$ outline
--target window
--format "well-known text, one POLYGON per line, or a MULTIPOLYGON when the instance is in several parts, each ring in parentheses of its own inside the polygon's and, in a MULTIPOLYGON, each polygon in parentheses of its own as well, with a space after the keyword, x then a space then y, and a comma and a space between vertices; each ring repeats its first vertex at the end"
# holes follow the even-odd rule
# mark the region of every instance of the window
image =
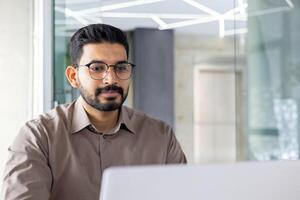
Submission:
MULTIPOLYGON (((134 53, 134 34, 137 29, 173 30, 174 51, 174 83, 173 87, 174 97, 172 101, 174 105, 174 128, 177 136, 191 163, 218 162, 245 160, 299 159, 299 109, 300 93, 299 89, 300 73, 298 50, 299 32, 297 2, 290 0, 277 0, 273 1, 263 0, 246 1, 242 0, 235 1, 183 0, 152 0, 146 1, 106 0, 74 1, 54 0, 55 19, 54 28, 55 32, 54 93, 54 104, 70 102, 80 94, 69 86, 64 77, 64 67, 70 63, 70 58, 68 54, 68 42, 71 36, 78 28, 91 23, 108 23, 127 31, 131 46, 134 53)), ((128 105, 135 107, 134 97, 136 92, 133 87, 128 105)), ((157 55, 158 60, 166 59, 157 55)))

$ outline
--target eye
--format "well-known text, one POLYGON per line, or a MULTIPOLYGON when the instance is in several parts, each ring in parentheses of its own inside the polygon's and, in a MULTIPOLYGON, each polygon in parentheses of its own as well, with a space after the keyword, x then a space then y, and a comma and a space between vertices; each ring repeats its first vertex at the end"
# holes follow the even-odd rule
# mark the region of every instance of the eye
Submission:
POLYGON ((130 71, 131 65, 126 63, 119 63, 121 64, 117 64, 115 67, 115 70, 119 72, 126 72, 130 71))
POLYGON ((106 72, 107 68, 105 64, 98 63, 94 63, 89 66, 91 67, 89 67, 92 72, 97 73, 102 73, 106 72))

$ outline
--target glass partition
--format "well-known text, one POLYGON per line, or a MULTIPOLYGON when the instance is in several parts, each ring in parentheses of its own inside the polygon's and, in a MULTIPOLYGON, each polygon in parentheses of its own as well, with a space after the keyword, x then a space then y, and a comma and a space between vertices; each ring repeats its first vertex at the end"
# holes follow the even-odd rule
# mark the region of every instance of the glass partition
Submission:
MULTIPOLYGON (((239 0, 226 1, 222 0, 213 1, 205 0, 136 0, 132 1, 124 0, 94 0, 82 1, 55 0, 54 4, 55 16, 54 28, 55 32, 54 91, 54 104, 67 103, 75 99, 80 94, 69 86, 64 76, 64 69, 70 62, 68 51, 68 42, 72 34, 79 28, 88 24, 97 23, 107 23, 118 27, 126 31, 128 35, 132 51, 131 60, 135 57, 134 49, 135 45, 134 34, 140 29, 161 31, 172 30, 173 34, 174 49, 170 50, 174 53, 173 79, 174 127, 176 135, 188 157, 189 163, 227 162, 247 160, 299 159, 299 121, 298 117, 300 98, 299 84, 300 76, 299 58, 297 54, 300 29, 298 24, 300 13, 297 7, 300 3, 290 0, 255 0, 251 1, 239 0)), ((135 107, 134 97, 136 91, 133 87, 127 105, 135 107)), ((156 60, 162 60, 166 59, 158 54, 156 60)), ((156 81, 154 76, 150 81, 156 81)))
POLYGON ((298 50, 298 45, 300 37, 300 26, 297 22, 299 18, 299 1, 279 1, 255 0, 249 2, 248 16, 249 20, 248 27, 248 40, 247 85, 248 90, 247 101, 247 108, 248 112, 245 127, 248 144, 247 151, 247 159, 262 160, 285 159, 299 159, 299 96, 299 74, 300 72, 298 50))

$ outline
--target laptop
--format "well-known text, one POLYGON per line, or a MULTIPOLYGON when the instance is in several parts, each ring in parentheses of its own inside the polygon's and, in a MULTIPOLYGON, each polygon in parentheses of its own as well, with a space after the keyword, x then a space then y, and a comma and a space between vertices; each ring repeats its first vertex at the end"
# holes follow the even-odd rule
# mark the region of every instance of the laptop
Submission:
POLYGON ((129 167, 116 167, 105 170, 102 181, 102 185, 100 195, 100 200, 300 200, 300 161, 271 161, 269 162, 248 162, 224 164, 200 165, 175 165, 153 166, 129 167))

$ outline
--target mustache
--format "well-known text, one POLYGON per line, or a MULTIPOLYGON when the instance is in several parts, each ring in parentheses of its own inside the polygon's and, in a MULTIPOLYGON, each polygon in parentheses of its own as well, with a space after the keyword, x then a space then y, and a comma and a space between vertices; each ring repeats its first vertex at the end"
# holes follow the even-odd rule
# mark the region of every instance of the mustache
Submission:
POLYGON ((105 92, 112 91, 117 92, 121 94, 123 97, 123 90, 122 88, 115 85, 108 85, 108 86, 101 88, 97 88, 95 92, 96 97, 97 96, 103 92, 105 92))

